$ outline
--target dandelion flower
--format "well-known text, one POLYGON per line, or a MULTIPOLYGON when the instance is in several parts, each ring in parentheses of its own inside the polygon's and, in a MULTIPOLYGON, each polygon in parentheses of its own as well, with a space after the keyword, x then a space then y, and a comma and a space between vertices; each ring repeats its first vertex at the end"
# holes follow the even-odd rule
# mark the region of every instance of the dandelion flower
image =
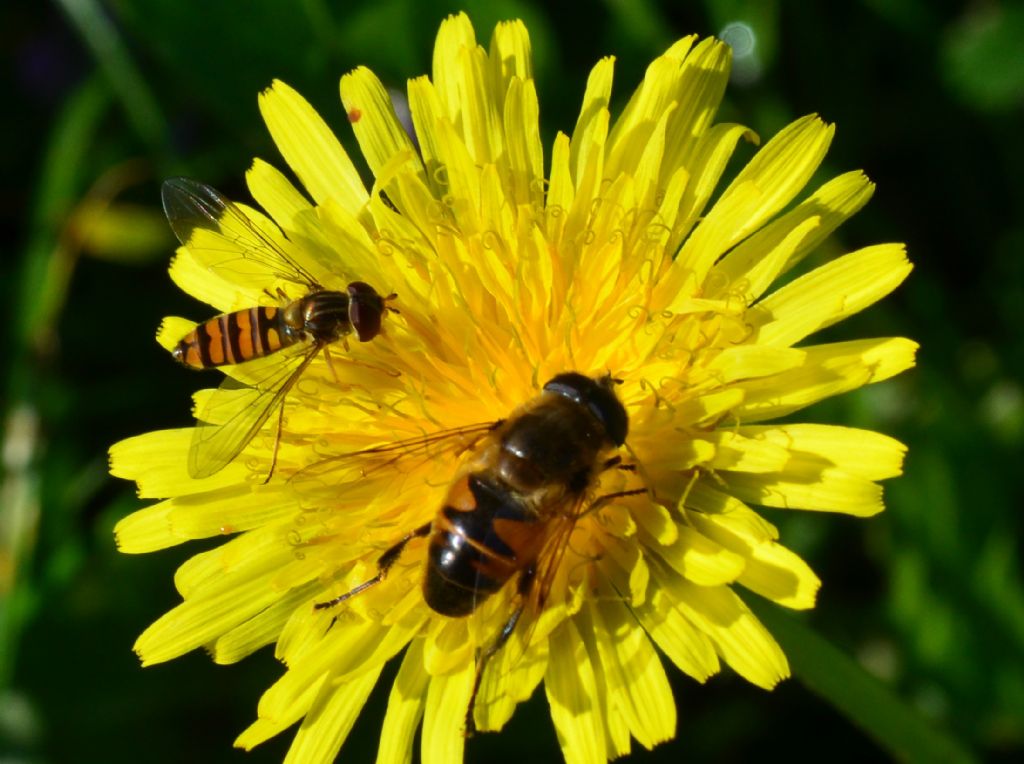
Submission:
MULTIPOLYGON (((296 91, 277 81, 259 97, 271 135, 308 197, 268 163, 256 160, 247 176, 251 194, 267 214, 238 207, 328 289, 359 280, 398 295, 382 336, 314 358, 286 397, 281 418, 271 416, 237 459, 209 476, 194 479, 187 470, 192 429, 156 432, 125 440, 111 448, 112 473, 137 482, 140 497, 163 500, 122 519, 115 532, 121 551, 136 554, 222 534, 232 538, 182 564, 174 580, 184 601, 143 632, 134 648, 147 666, 203 646, 218 663, 232 663, 271 643, 286 671, 259 701, 257 719, 235 742, 248 749, 298 723, 289 761, 330 761, 337 754, 386 662, 401 661, 381 730, 379 761, 408 761, 419 728, 424 762, 460 761, 476 667, 521 599, 511 582, 464 617, 442 616, 428 608, 421 588, 428 539, 410 539, 381 582, 333 607, 315 608, 374 578, 382 552, 434 517, 468 456, 455 449, 368 469, 343 455, 508 417, 558 374, 612 375, 630 429, 620 455, 635 470, 602 470, 587 496, 625 494, 576 514, 538 605, 529 609, 483 673, 472 714, 477 730, 497 731, 542 684, 566 762, 601 762, 673 737, 677 720, 663 659, 702 683, 726 664, 755 685, 769 689, 789 674, 782 650, 735 592, 742 587, 791 609, 812 608, 820 581, 754 507, 823 511, 867 517, 883 510, 880 480, 900 474, 904 447, 884 435, 845 427, 769 422, 831 396, 889 378, 913 365, 916 345, 901 337, 818 344, 812 334, 875 302, 897 286, 911 270, 902 244, 867 246, 793 277, 791 272, 871 196, 873 186, 861 172, 848 172, 805 192, 831 141, 833 128, 815 116, 800 118, 769 139, 709 206, 738 142, 759 142, 749 128, 712 121, 729 76, 729 49, 720 41, 688 37, 654 60, 620 115, 610 113, 613 58, 600 60, 590 73, 575 129, 543 148, 527 31, 520 21, 497 25, 488 49, 478 45, 469 18, 459 14, 440 25, 431 77, 410 80, 408 95, 417 143, 404 130, 379 79, 362 67, 341 78, 341 98, 374 183, 370 189, 328 126, 296 91)), ((275 273, 211 271, 208 252, 198 245, 180 248, 170 274, 183 289, 222 312, 249 308, 287 290, 275 273)), ((171 317, 157 337, 169 350, 194 324, 171 317)), ((231 379, 252 382, 243 364, 224 368, 231 379)))

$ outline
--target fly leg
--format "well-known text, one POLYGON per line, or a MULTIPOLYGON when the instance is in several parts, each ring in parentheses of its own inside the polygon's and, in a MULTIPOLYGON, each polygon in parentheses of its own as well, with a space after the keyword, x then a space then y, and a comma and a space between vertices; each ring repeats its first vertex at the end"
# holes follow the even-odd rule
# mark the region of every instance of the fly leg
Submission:
POLYGON ((279 448, 281 440, 281 435, 283 423, 284 409, 285 402, 282 398, 279 408, 275 439, 270 468, 266 477, 262 482, 263 486, 269 482, 275 470, 278 457, 279 448))
POLYGON ((360 584, 351 590, 331 600, 314 604, 314 609, 318 610, 333 607, 341 603, 383 581, 391 567, 396 563, 405 547, 411 540, 428 536, 432 524, 428 522, 412 531, 386 550, 377 560, 378 572, 374 577, 360 584))
POLYGON ((531 563, 520 575, 517 585, 517 589, 521 599, 519 605, 506 622, 495 641, 479 656, 473 687, 465 719, 465 737, 470 737, 477 731, 474 716, 475 704, 485 668, 490 660, 507 642, 514 630, 524 610, 529 592, 535 579, 536 571, 536 565, 531 563))
MULTIPOLYGON (((323 349, 324 357, 335 383, 341 383, 335 369, 333 359, 329 351, 329 346, 324 343, 323 349)), ((348 350, 347 343, 346 341, 346 350, 348 350)))

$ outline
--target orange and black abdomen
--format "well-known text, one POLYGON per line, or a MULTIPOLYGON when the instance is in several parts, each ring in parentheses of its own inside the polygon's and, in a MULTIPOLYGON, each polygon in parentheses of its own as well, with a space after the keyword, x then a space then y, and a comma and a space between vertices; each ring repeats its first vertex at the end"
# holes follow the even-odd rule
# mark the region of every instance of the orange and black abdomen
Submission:
POLYGON ((294 333, 287 331, 281 319, 281 311, 275 307, 254 307, 216 316, 197 326, 177 344, 172 352, 175 359, 187 366, 198 369, 203 369, 235 364, 266 356, 283 347, 293 344, 299 339, 294 333))
POLYGON ((455 617, 467 615, 498 590, 515 574, 538 557, 546 535, 546 523, 542 522, 535 511, 485 472, 475 472, 460 478, 450 489, 445 505, 435 518, 431 534, 423 591, 427 605, 440 614, 455 617))

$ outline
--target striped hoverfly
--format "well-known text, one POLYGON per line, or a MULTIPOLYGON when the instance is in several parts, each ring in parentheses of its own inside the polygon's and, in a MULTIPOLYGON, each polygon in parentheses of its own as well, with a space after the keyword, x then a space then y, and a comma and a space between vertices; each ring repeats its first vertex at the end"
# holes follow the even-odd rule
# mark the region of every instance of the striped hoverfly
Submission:
POLYGON ((384 315, 398 310, 387 305, 396 295, 381 296, 372 286, 360 281, 350 282, 344 292, 325 289, 312 274, 270 237, 249 215, 210 186, 183 177, 165 181, 162 188, 163 208, 174 234, 185 247, 219 259, 209 264, 211 270, 223 272, 229 279, 245 268, 301 287, 306 294, 291 300, 280 287, 276 295, 265 292, 279 304, 272 306, 255 306, 217 315, 197 325, 176 344, 171 353, 177 361, 192 369, 206 369, 270 359, 245 384, 228 375, 220 389, 233 392, 227 396, 213 395, 196 414, 197 423, 189 453, 188 472, 194 478, 210 477, 232 462, 261 429, 273 412, 278 414, 277 435, 269 478, 276 462, 285 399, 318 354, 323 353, 334 375, 329 346, 340 341, 347 350, 350 334, 360 342, 369 342, 381 333, 384 315), (228 400, 234 413, 217 415, 228 400))

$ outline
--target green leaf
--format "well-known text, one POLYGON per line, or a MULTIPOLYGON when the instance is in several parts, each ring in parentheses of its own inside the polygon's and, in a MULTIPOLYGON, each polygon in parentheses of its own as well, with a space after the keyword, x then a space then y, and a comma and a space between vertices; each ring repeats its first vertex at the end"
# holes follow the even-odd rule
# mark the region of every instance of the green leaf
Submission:
POLYGON ((1003 110, 1018 107, 1024 102, 1024 57, 1021 53, 1021 42, 1024 38, 1024 7, 993 5, 980 7, 964 16, 954 27, 948 36, 942 51, 946 79, 950 86, 964 101, 980 110, 1003 110))
POLYGON ((899 760, 959 763, 974 762, 975 758, 960 742, 948 734, 933 728, 880 681, 865 671, 859 664, 800 621, 788 615, 779 607, 759 598, 746 597, 747 604, 772 633, 787 655, 795 676, 811 690, 829 702, 846 717, 862 729, 881 746, 899 760))

